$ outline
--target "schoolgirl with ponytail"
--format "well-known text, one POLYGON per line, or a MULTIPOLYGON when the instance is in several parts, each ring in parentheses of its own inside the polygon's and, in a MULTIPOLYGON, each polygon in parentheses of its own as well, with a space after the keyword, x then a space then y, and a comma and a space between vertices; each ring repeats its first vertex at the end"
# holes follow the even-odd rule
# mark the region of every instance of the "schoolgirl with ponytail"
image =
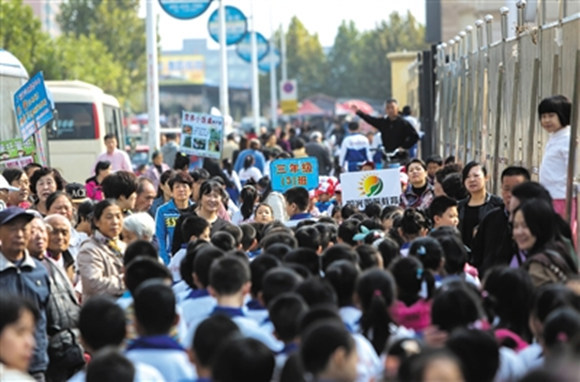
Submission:
POLYGON ((232 217, 232 223, 237 224, 248 221, 253 217, 254 207, 258 200, 259 195, 257 189, 252 185, 247 185, 242 188, 240 196, 241 205, 240 206, 239 212, 234 213, 232 217))

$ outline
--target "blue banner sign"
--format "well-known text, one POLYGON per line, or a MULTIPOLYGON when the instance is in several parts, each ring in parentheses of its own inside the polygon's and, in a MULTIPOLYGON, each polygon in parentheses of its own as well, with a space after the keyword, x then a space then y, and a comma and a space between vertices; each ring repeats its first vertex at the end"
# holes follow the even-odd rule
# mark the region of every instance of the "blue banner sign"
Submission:
POLYGON ((274 68, 278 67, 280 63, 281 60, 279 51, 275 49, 274 51, 270 50, 267 56, 258 63, 258 67, 260 71, 261 70, 265 72, 269 72, 270 70, 270 60, 272 55, 274 55, 274 68))
POLYGON ((254 33, 256 34, 257 49, 258 61, 262 60, 268 53, 269 49, 269 45, 268 41, 261 33, 257 32, 248 32, 244 37, 238 44, 236 48, 236 52, 241 59, 251 64, 251 34, 254 33))
POLYGON ((47 94, 42 72, 39 72, 20 88, 14 95, 14 107, 16 111, 17 124, 20 130, 23 141, 27 141, 39 129, 53 119, 52 103, 47 94))
POLYGON ((205 12, 209 6, 212 0, 159 0, 159 2, 164 11, 171 16, 180 19, 191 19, 195 18, 199 16, 205 12))
MULTIPOLYGON (((247 32, 247 18, 238 8, 231 6, 224 6, 225 13, 226 29, 226 45, 234 45, 241 41, 247 32)), ((208 30, 210 35, 213 40, 219 43, 219 9, 216 9, 210 16, 208 22, 208 30)))
POLYGON ((308 190, 315 189, 319 185, 318 172, 318 160, 314 157, 301 158, 281 159, 272 161, 270 165, 271 183, 273 190, 283 192, 290 188, 300 186, 308 190))

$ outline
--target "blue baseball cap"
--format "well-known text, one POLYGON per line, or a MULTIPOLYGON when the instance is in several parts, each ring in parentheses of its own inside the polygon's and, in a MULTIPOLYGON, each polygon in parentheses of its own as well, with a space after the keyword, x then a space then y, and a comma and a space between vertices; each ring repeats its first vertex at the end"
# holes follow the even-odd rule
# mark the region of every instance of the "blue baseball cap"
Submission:
POLYGON ((18 207, 8 207, 0 212, 0 225, 4 225, 17 218, 21 217, 26 218, 27 221, 31 221, 35 216, 23 209, 18 207))

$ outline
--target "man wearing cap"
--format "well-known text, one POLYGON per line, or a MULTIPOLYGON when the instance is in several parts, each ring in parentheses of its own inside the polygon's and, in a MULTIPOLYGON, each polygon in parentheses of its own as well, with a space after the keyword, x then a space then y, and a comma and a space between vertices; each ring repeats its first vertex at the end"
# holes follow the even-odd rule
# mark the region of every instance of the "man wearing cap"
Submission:
POLYGON ((28 253, 27 248, 30 235, 29 223, 35 216, 18 207, 9 207, 0 212, 0 293, 21 296, 30 300, 36 307, 40 313, 35 330, 35 339, 36 345, 28 371, 38 381, 43 381, 48 366, 46 309, 50 294, 49 276, 43 265, 28 253))
POLYGON ((0 211, 4 210, 8 201, 9 193, 9 191, 20 191, 20 189, 16 187, 11 186, 3 175, 0 175, 0 211))

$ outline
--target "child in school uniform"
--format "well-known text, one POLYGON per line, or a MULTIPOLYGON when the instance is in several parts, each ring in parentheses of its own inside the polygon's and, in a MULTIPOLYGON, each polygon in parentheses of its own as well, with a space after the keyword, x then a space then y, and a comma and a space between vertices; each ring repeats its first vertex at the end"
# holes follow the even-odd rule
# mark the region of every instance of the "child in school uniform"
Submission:
POLYGON ((169 334, 171 327, 177 323, 179 318, 176 312, 176 303, 174 294, 170 286, 162 280, 155 279, 146 281, 139 286, 134 296, 134 302, 136 326, 139 337, 130 344, 127 348, 126 356, 134 362, 142 362, 156 368, 167 381, 191 380, 197 377, 195 371, 189 360, 188 355, 184 348, 175 340, 169 334))

